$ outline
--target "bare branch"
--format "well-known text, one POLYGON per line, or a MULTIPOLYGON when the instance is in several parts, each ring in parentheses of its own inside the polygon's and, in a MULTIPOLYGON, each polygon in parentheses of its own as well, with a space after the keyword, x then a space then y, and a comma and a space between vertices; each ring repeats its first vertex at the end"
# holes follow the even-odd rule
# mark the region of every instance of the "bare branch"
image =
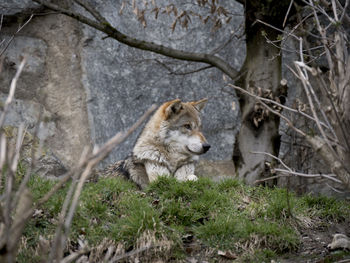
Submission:
POLYGON ((64 258, 59 262, 62 263, 66 263, 75 262, 79 257, 88 253, 92 250, 86 247, 85 247, 80 250, 76 252, 74 252, 64 258))
POLYGON ((285 164, 281 159, 277 157, 272 154, 265 152, 251 152, 254 154, 263 154, 268 156, 276 160, 284 166, 287 170, 291 172, 293 170, 285 164))
POLYGON ((289 14, 289 13, 294 2, 294 0, 291 0, 287 11, 283 22, 283 26, 284 28, 289 14))
POLYGON ((275 114, 281 118, 285 120, 289 127, 290 127, 298 133, 303 136, 306 136, 306 134, 301 130, 295 127, 291 121, 286 117, 277 111, 274 110, 262 101, 260 97, 249 92, 239 87, 232 84, 228 84, 229 86, 242 92, 252 97, 258 101, 271 112, 275 114))
POLYGON ((80 0, 75 0, 73 1, 77 3, 81 6, 87 11, 98 21, 102 23, 108 23, 106 19, 102 16, 91 6, 86 2, 84 2, 80 0))
MULTIPOLYGON (((226 62, 217 56, 205 53, 201 53, 189 52, 175 49, 161 45, 159 45, 153 42, 149 42, 130 37, 122 33, 107 22, 105 23, 99 23, 71 10, 68 10, 44 0, 32 0, 50 9, 54 10, 71 17, 102 32, 106 33, 110 37, 118 41, 119 42, 135 48, 152 52, 176 59, 189 61, 206 63, 211 65, 217 68, 227 75, 232 79, 233 79, 238 75, 238 71, 233 68, 226 62)), ((96 10, 94 10, 95 17, 98 13, 96 10)), ((100 14, 98 16, 102 17, 100 14)))
MULTIPOLYGON (((32 20, 33 16, 33 13, 26 22, 21 26, 19 28, 11 37, 6 44, 6 45, 0 53, 0 57, 2 56, 4 52, 5 52, 10 44, 14 38, 16 34, 17 34, 32 20)), ((2 23, 3 17, 1 17, 1 22, 0 27, 1 29, 1 25, 2 23)))
POLYGON ((330 150, 334 156, 338 156, 336 152, 335 152, 324 131, 320 124, 320 122, 315 109, 311 96, 308 83, 309 83, 308 80, 304 74, 302 73, 301 68, 302 65, 306 65, 303 63, 296 62, 294 63, 298 71, 300 79, 301 79, 309 104, 311 110, 315 119, 316 123, 317 126, 323 138, 327 144, 330 150))
POLYGON ((26 62, 26 58, 23 58, 18 68, 14 78, 12 79, 10 87, 9 94, 5 102, 3 109, 3 111, 0 117, 0 127, 1 129, 3 125, 5 120, 5 117, 7 113, 9 106, 12 102, 14 95, 18 79, 23 69, 26 62))
MULTIPOLYGON (((258 154, 263 154, 268 156, 276 160, 286 168, 287 169, 273 168, 274 173, 275 172, 279 172, 285 174, 286 174, 286 176, 296 175, 296 176, 312 178, 318 177, 322 177, 333 181, 337 183, 342 183, 342 181, 335 178, 334 179, 335 175, 333 174, 329 175, 325 174, 309 174, 297 172, 294 171, 288 166, 279 158, 278 157, 266 152, 253 152, 251 153, 258 154)), ((259 183, 265 181, 275 179, 281 177, 280 175, 275 175, 277 176, 274 176, 266 178, 260 180, 256 180, 255 183, 259 183)))
POLYGON ((333 181, 337 183, 342 183, 342 181, 335 178, 333 177, 337 176, 333 174, 327 175, 329 174, 308 174, 292 171, 277 168, 273 169, 277 172, 285 173, 293 175, 297 175, 297 176, 313 178, 318 177, 322 177, 333 181))
POLYGON ((344 184, 349 190, 350 188, 350 175, 344 166, 339 160, 337 157, 336 158, 330 150, 329 152, 329 148, 325 141, 321 138, 317 136, 311 136, 307 135, 305 139, 307 140, 317 154, 319 154, 327 163, 330 167, 331 171, 338 176, 338 177, 344 184))
POLYGON ((167 70, 168 70, 171 75, 186 75, 195 73, 214 67, 210 65, 208 66, 207 66, 192 70, 183 72, 178 72, 178 70, 175 70, 175 71, 169 67, 166 63, 164 63, 161 61, 157 59, 155 59, 156 62, 162 66, 167 70))

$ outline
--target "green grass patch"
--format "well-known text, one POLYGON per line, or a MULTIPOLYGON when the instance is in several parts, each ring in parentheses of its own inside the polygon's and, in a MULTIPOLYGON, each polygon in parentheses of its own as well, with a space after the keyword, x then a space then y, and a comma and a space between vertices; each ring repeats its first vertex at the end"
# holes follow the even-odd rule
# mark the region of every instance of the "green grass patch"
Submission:
MULTIPOLYGON (((295 252, 300 243, 300 237, 296 228, 295 218, 302 217, 315 217, 323 219, 342 221, 350 216, 350 203, 329 198, 305 196, 299 197, 283 189, 260 187, 249 187, 236 180, 231 179, 216 183, 204 178, 194 182, 178 182, 173 178, 161 177, 142 193, 131 183, 119 178, 101 178, 96 182, 90 182, 85 184, 74 219, 70 235, 70 240, 75 242, 83 236, 90 246, 98 246, 105 238, 118 244, 122 244, 127 251, 138 247, 141 239, 148 235, 171 244, 171 249, 167 251, 167 258, 176 261, 184 257, 186 252, 182 238, 192 234, 201 245, 203 249, 230 250, 242 260, 248 262, 257 262, 268 261, 280 254, 288 251, 295 252)), ((39 262, 38 249, 38 241, 41 236, 48 240, 52 240, 57 222, 57 216, 60 211, 70 184, 69 184, 54 195, 41 209, 42 214, 31 219, 25 229, 24 236, 26 243, 21 249, 18 258, 18 262, 39 262)), ((29 183, 29 187, 32 191, 34 202, 43 196, 54 186, 54 182, 33 176, 29 183)))
POLYGON ((324 219, 335 221, 342 221, 350 218, 349 202, 342 200, 338 200, 334 198, 322 196, 316 196, 306 195, 301 197, 301 201, 306 208, 311 208, 313 213, 324 219))

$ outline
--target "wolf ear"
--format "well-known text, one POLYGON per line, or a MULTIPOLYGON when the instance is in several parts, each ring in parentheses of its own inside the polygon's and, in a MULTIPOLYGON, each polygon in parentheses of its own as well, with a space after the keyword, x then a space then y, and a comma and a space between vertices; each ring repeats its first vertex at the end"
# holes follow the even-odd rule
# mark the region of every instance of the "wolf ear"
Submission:
POLYGON ((179 113, 182 109, 182 104, 180 99, 176 99, 172 101, 166 103, 165 112, 164 111, 166 119, 168 119, 172 116, 179 113))
POLYGON ((209 99, 205 98, 203 99, 202 99, 198 101, 196 101, 190 102, 191 105, 195 107, 198 111, 201 111, 204 107, 206 104, 208 100, 209 99))

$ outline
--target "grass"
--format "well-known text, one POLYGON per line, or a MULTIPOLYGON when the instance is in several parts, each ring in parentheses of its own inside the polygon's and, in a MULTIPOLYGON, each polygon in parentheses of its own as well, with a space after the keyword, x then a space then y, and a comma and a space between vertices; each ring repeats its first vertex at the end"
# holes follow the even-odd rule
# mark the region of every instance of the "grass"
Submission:
MULTIPOLYGON (((204 178, 194 182, 178 182, 173 178, 162 177, 147 188, 145 192, 138 191, 133 184, 118 178, 102 178, 97 182, 86 183, 80 199, 80 203, 75 215, 70 235, 70 246, 72 250, 78 239, 82 239, 92 247, 108 242, 122 247, 124 251, 130 251, 150 242, 159 249, 158 257, 177 262, 186 256, 184 237, 193 236, 199 244, 201 251, 208 251, 214 262, 218 256, 215 251, 222 250, 234 253, 239 261, 254 262, 268 261, 280 254, 296 251, 300 243, 298 228, 302 223, 297 218, 313 218, 336 221, 343 221, 350 217, 350 203, 324 197, 314 197, 310 196, 298 197, 284 189, 246 186, 236 180, 231 179, 216 183, 204 178)), ((39 262, 43 258, 39 251, 40 239, 51 240, 55 232, 56 220, 68 188, 68 185, 53 196, 30 221, 25 230, 17 262, 39 262)), ((54 182, 33 176, 29 183, 35 202, 53 187, 54 182)), ((150 257, 157 257, 154 251, 150 257)))

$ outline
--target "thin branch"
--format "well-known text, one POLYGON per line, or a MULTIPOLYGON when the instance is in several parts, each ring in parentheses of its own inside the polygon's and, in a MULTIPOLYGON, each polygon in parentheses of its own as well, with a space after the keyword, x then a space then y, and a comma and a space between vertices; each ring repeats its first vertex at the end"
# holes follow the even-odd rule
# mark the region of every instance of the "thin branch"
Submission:
MULTIPOLYGON (((77 168, 65 174, 59 183, 58 183, 43 197, 34 205, 24 213, 23 213, 21 222, 28 219, 32 215, 35 210, 43 204, 67 182, 71 178, 72 174, 77 173, 84 167, 85 167, 83 174, 83 180, 84 182, 92 168, 99 162, 105 158, 109 153, 113 149, 122 142, 141 125, 152 112, 156 109, 156 105, 152 105, 141 117, 138 121, 131 126, 126 132, 120 132, 118 133, 104 144, 101 148, 95 149, 91 155, 86 157, 82 159, 77 168)), ((13 225, 13 228, 16 229, 16 227, 20 226, 20 222, 13 225)))
MULTIPOLYGON (((64 246, 62 236, 62 230, 67 211, 69 207, 70 202, 73 195, 75 186, 77 183, 78 171, 72 174, 74 174, 72 182, 67 193, 59 215, 58 222, 56 229, 55 236, 54 240, 52 244, 48 262, 53 262, 55 258, 57 262, 59 262, 63 249, 64 246)), ((84 162, 87 158, 88 152, 88 147, 85 147, 82 152, 80 159, 78 163, 78 167, 82 167, 84 162)))
MULTIPOLYGON (((205 53, 188 52, 167 47, 157 44, 153 42, 149 42, 130 37, 122 33, 111 25, 110 23, 99 23, 90 19, 87 17, 73 11, 65 9, 57 5, 48 2, 44 0, 32 0, 50 9, 54 10, 71 17, 102 32, 106 33, 110 37, 118 41, 119 42, 138 49, 149 51, 169 57, 181 60, 206 63, 211 65, 217 68, 227 75, 232 79, 233 79, 238 75, 238 71, 233 68, 226 62, 217 56, 205 53)), ((94 10, 95 15, 99 13, 95 10, 94 10)))
POLYGON ((289 14, 289 13, 294 2, 294 0, 291 0, 287 11, 283 22, 283 26, 284 28, 289 14))
POLYGON ((145 247, 144 247, 127 252, 121 255, 117 255, 112 258, 108 263, 112 263, 119 262, 122 260, 132 256, 137 255, 143 252, 157 247, 158 246, 147 246, 145 247))
MULTIPOLYGON (((32 14, 26 22, 21 26, 19 28, 11 37, 8 41, 6 45, 0 53, 0 57, 2 56, 4 52, 5 52, 12 41, 14 39, 15 35, 19 33, 32 19, 34 15, 32 14)), ((1 21, 2 23, 2 19, 1 17, 1 21)))
MULTIPOLYGON (((335 178, 334 179, 335 175, 333 174, 329 175, 325 174, 307 174, 293 171, 289 166, 288 166, 279 158, 278 157, 266 152, 251 152, 254 154, 263 154, 268 156, 276 160, 286 168, 287 169, 274 168, 272 169, 276 172, 287 174, 287 176, 296 175, 296 176, 312 178, 318 177, 322 177, 333 181, 337 183, 342 183, 342 181, 335 178)), ((255 183, 259 183, 265 181, 275 179, 281 177, 280 175, 275 175, 277 176, 274 176, 266 178, 260 180, 256 180, 255 183)))
POLYGON ((6 135, 4 133, 0 133, 1 137, 0 138, 0 190, 2 187, 2 183, 3 179, 2 178, 4 170, 4 166, 6 161, 6 156, 7 144, 6 135))
POLYGON ((84 247, 84 248, 78 251, 72 253, 61 260, 60 263, 70 263, 76 260, 83 255, 87 254, 92 250, 87 247, 84 247))
POLYGON ((301 135, 305 137, 306 135, 303 131, 295 127, 291 121, 286 117, 277 111, 274 110, 262 101, 260 97, 249 92, 239 87, 232 84, 228 84, 229 86, 242 92, 254 98, 258 101, 266 108, 271 112, 278 116, 286 121, 287 125, 301 135))
POLYGON ((3 22, 3 18, 4 16, 5 15, 1 14, 0 23, 0 30, 1 32, 3 22))
POLYGON ((155 59, 156 62, 162 66, 167 70, 168 70, 171 75, 186 75, 200 72, 201 71, 214 67, 210 65, 189 71, 183 72, 178 72, 176 69, 175 71, 170 68, 167 64, 157 59, 155 59))
POLYGON ((334 181, 334 182, 342 184, 342 181, 335 178, 333 177, 337 176, 333 174, 327 175, 329 174, 308 174, 292 171, 287 170, 283 169, 275 168, 274 170, 277 172, 285 173, 293 175, 297 175, 297 176, 313 178, 317 177, 321 177, 334 181))
MULTIPOLYGON (((39 153, 40 152, 42 143, 41 139, 39 139, 39 147, 31 147, 31 162, 30 166, 26 169, 26 172, 23 178, 14 198, 13 207, 17 206, 21 193, 23 192, 26 187, 36 163, 36 155, 35 157, 36 149, 39 153)), ((39 138, 38 134, 39 134, 41 119, 43 112, 43 108, 42 106, 39 112, 38 120, 35 126, 35 129, 33 138, 39 138)))
MULTIPOLYGON (((258 98, 262 101, 263 101, 274 104, 275 105, 289 111, 296 113, 298 113, 310 120, 315 121, 315 119, 313 117, 302 111, 295 109, 289 107, 275 101, 271 99, 265 98, 259 96, 255 96, 258 98)), ((331 129, 325 123, 321 122, 320 123, 321 125, 328 129, 331 129)), ((247 94, 253 96, 255 95, 253 94, 248 92, 247 94)), ((228 85, 232 87, 231 84, 228 84, 228 85)))
POLYGON ((3 111, 0 117, 0 128, 2 128, 5 120, 5 117, 7 113, 9 106, 12 102, 14 95, 18 79, 23 69, 26 62, 26 58, 23 58, 20 64, 14 77, 11 82, 9 93, 8 97, 7 98, 3 107, 3 111))
POLYGON ((335 157, 336 155, 339 160, 338 154, 335 152, 324 131, 320 124, 320 122, 315 109, 310 92, 308 83, 310 83, 308 81, 303 74, 301 68, 302 64, 301 64, 297 62, 294 63, 297 69, 304 88, 309 104, 311 111, 316 121, 316 124, 322 136, 329 148, 329 149, 333 154, 335 157))
POLYGON ((250 153, 257 154, 261 154, 266 155, 276 160, 284 166, 288 171, 292 172, 292 169, 285 164, 281 159, 276 156, 273 155, 273 154, 265 152, 261 152, 257 151, 259 152, 252 152, 250 153))
POLYGON ((333 13, 334 15, 335 21, 339 21, 337 11, 336 4, 334 0, 331 0, 333 13))
POLYGON ((98 21, 102 23, 108 23, 106 19, 102 16, 91 6, 86 2, 84 2, 80 0, 74 0, 74 2, 75 2, 81 6, 87 11, 98 21))
POLYGON ((346 0, 345 5, 344 5, 340 19, 339 20, 341 24, 344 19, 345 18, 349 19, 349 17, 348 17, 346 12, 349 4, 349 0, 346 0))

